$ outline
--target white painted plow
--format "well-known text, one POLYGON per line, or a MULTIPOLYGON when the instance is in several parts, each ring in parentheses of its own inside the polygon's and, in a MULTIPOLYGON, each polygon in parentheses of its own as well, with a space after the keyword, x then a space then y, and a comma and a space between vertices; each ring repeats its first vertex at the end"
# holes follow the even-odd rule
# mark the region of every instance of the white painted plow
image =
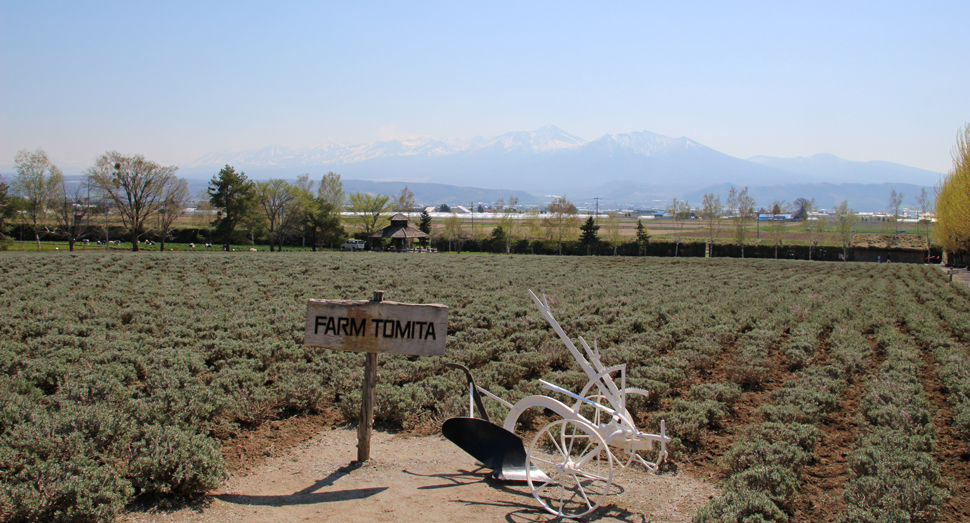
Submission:
POLYGON ((578 350, 552 315, 545 297, 541 300, 530 290, 530 296, 542 314, 575 358, 589 379, 580 392, 574 393, 540 379, 542 386, 563 399, 540 395, 526 397, 512 404, 476 385, 468 370, 459 365, 449 364, 465 371, 470 387, 470 418, 449 418, 442 426, 443 435, 493 470, 493 476, 500 479, 526 481, 535 497, 544 508, 554 515, 569 518, 580 517, 596 509, 610 492, 616 470, 621 470, 635 462, 655 472, 667 456, 666 445, 672 440, 665 434, 665 422, 661 421, 659 435, 639 431, 626 407, 628 396, 632 394, 648 395, 648 391, 626 386, 626 364, 603 367, 597 347, 591 348, 583 338, 579 337, 585 355, 578 350), (555 412, 560 418, 546 425, 535 435, 526 452, 521 439, 513 433, 519 416, 533 406, 555 412), (490 423, 482 401, 482 395, 509 408, 503 428, 490 423), (653 449, 655 443, 660 444, 655 461, 649 461, 640 454, 653 449), (618 387, 613 376, 618 373, 620 383, 618 387), (482 419, 475 418, 476 405, 482 419))

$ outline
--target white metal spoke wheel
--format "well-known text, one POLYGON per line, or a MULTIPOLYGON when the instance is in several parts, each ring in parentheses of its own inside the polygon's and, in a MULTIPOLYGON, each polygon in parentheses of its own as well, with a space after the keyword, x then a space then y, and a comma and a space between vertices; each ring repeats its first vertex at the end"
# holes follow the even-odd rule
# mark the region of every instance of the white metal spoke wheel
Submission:
POLYGON ((613 473, 613 457, 602 437, 586 422, 564 419, 545 425, 534 438, 527 453, 526 479, 534 496, 545 509, 554 515, 566 518, 576 518, 592 512, 602 503, 611 488, 613 473))
MULTIPOLYGON (((591 422, 595 428, 609 422, 609 414, 585 402, 579 401, 574 406, 582 418, 591 422)), ((617 468, 619 473, 633 462, 636 452, 628 452, 623 448, 614 447, 608 447, 613 456, 614 463, 617 468)), ((602 395, 593 395, 586 398, 589 400, 611 408, 607 397, 602 395)), ((626 412, 627 417, 630 418, 629 412, 626 412)))

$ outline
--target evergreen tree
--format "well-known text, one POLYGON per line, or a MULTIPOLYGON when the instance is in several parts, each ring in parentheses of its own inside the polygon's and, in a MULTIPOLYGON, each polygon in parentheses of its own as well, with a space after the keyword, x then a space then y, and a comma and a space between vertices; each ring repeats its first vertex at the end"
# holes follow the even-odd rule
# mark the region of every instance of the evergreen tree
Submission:
POLYGON ((12 196, 8 194, 9 186, 0 179, 0 239, 3 239, 3 232, 5 228, 6 222, 15 216, 17 210, 16 201, 12 196))
POLYGON ((214 223, 216 234, 224 239, 225 247, 228 250, 233 232, 237 225, 248 215, 256 211, 258 203, 255 183, 249 180, 243 172, 236 173, 233 167, 226 165, 219 173, 210 180, 208 191, 210 202, 218 211, 217 218, 214 223))
POLYGON ((641 256, 645 252, 650 236, 647 232, 643 224, 642 225, 642 220, 638 219, 636 231, 636 241, 638 245, 639 249, 639 253, 641 256))
POLYGON ((421 246, 427 246, 430 239, 432 228, 431 221, 432 223, 432 218, 426 208, 420 215, 419 229, 430 236, 421 240, 421 246))
POLYGON ((590 216, 584 224, 579 228, 582 232, 580 239, 581 243, 587 247, 587 255, 590 255, 591 251, 591 247, 599 241, 597 232, 600 228, 600 226, 596 225, 592 216, 590 216))

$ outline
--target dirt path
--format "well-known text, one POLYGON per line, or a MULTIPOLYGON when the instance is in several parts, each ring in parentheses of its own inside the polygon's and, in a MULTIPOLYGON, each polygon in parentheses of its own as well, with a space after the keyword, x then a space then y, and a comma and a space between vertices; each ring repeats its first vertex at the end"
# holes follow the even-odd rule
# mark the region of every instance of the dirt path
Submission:
MULTIPOLYGON (((372 459, 360 468, 349 465, 356 456, 356 431, 348 428, 322 430, 313 438, 241 475, 232 475, 222 488, 197 505, 175 511, 128 512, 119 521, 155 523, 343 521, 399 521, 412 522, 497 521, 518 522, 551 521, 554 517, 540 510, 527 485, 486 479, 487 469, 478 469, 472 458, 440 436, 406 437, 377 432, 372 443, 372 459)), ((608 522, 689 522, 698 509, 717 493, 713 486, 683 474, 657 476, 630 468, 615 481, 614 492, 590 520, 608 522)))

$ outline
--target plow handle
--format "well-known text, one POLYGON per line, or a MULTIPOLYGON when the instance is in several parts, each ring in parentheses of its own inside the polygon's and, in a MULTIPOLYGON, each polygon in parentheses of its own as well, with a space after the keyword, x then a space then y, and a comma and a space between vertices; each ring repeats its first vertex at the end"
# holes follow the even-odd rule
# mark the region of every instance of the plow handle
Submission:
POLYGON ((445 363, 446 367, 462 370, 466 377, 471 390, 472 398, 482 417, 485 421, 490 422, 488 414, 481 399, 481 396, 469 369, 461 364, 453 363, 445 363))

